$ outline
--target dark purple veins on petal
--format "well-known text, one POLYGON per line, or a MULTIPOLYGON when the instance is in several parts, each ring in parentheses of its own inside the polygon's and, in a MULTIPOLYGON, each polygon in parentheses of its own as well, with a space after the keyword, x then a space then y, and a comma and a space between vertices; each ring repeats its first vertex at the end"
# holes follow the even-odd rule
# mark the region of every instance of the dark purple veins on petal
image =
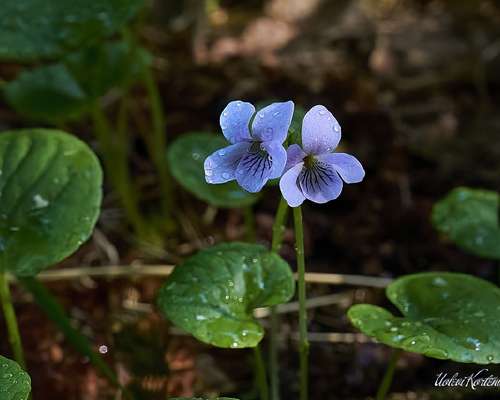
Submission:
POLYGON ((335 172, 328 165, 318 161, 317 161, 303 169, 298 178, 301 183, 302 187, 308 192, 313 193, 321 192, 321 188, 336 183, 338 179, 335 172))
POLYGON ((249 153, 241 162, 241 166, 245 168, 250 175, 263 179, 265 172, 271 168, 272 162, 272 157, 266 152, 261 149, 259 142, 255 142, 250 148, 249 153))

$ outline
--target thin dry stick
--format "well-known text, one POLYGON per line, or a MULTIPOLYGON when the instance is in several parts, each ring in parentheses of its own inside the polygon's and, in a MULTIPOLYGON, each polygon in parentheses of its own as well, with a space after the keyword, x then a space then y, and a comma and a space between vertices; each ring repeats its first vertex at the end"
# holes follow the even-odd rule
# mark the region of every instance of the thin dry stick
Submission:
MULTIPOLYGON (((174 265, 147 265, 134 264, 126 266, 124 265, 91 267, 84 267, 60 269, 44 271, 37 276, 41 281, 53 281, 79 279, 84 277, 99 278, 105 278, 109 279, 134 276, 135 277, 162 277, 169 276, 174 269, 174 265)), ((340 285, 357 286, 379 288, 384 288, 392 282, 392 279, 366 276, 360 275, 319 273, 306 273, 305 278, 308 283, 314 283, 332 285, 340 285)))

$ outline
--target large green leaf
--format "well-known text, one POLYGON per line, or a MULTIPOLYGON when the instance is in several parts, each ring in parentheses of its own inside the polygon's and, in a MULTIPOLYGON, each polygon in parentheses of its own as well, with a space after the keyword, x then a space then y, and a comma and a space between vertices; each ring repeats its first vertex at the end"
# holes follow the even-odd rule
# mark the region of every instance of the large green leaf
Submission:
POLYGON ((84 47, 96 42, 118 31, 139 9, 143 5, 143 0, 49 0, 3 0, 0 9, 0 60, 29 61, 40 59, 57 58, 70 51, 84 47))
POLYGON ((433 207, 432 222, 438 230, 446 235, 455 243, 466 251, 479 256, 494 259, 500 259, 500 239, 499 212, 499 196, 496 192, 459 187, 453 190, 433 207))
POLYGON ((88 101, 88 97, 81 86, 74 77, 65 65, 60 63, 52 65, 44 66, 31 70, 24 71, 14 80, 5 85, 4 92, 6 101, 19 113, 35 119, 47 121, 55 121, 59 119, 67 119, 75 117, 79 115, 84 111, 88 101))
POLYGON ((483 364, 500 363, 500 289, 491 283, 468 275, 453 273, 421 273, 400 278, 387 287, 387 296, 402 313, 404 317, 396 317, 383 308, 367 304, 355 305, 349 309, 348 315, 352 323, 364 333, 389 346, 439 359, 448 359, 459 362, 483 364))
POLYGON ((214 206, 232 208, 247 206, 254 203, 258 200, 258 195, 246 192, 238 186, 236 182, 230 182, 223 184, 208 184, 205 180, 203 164, 205 160, 211 153, 228 145, 222 135, 218 135, 207 133, 194 132, 183 135, 170 145, 167 154, 167 158, 171 172, 174 177, 180 185, 200 199, 214 206))
POLYGON ((14 80, 6 84, 4 90, 6 101, 19 113, 35 119, 46 121, 61 121, 77 117, 87 110, 96 99, 104 95, 111 89, 115 87, 125 87, 137 80, 143 68, 149 64, 151 60, 148 52, 141 48, 131 48, 126 42, 109 42, 70 54, 60 62, 24 71, 14 80))
POLYGON ((291 270, 286 262, 276 254, 267 251, 264 246, 240 243, 224 243, 202 251, 193 256, 175 269, 162 288, 158 297, 159 308, 173 323, 189 332, 202 341, 216 346, 228 348, 255 347, 263 337, 263 328, 253 317, 252 313, 255 308, 275 305, 286 302, 294 295, 294 282, 291 270))
POLYGON ((16 362, 1 356, 0 357, 0 400, 26 400, 31 392, 31 380, 28 374, 24 371, 21 368, 16 362))
POLYGON ((103 43, 101 45, 90 47, 81 51, 69 54, 64 60, 73 77, 82 87, 88 98, 95 99, 107 93, 111 88, 118 87, 124 87, 132 83, 138 79, 143 70, 151 64, 152 60, 152 56, 146 49, 136 46, 130 46, 127 42, 121 41, 103 43))
POLYGON ((74 252, 90 235, 99 215, 101 196, 102 173, 98 160, 86 144, 71 135, 56 130, 34 129, 4 132, 0 134, 0 268, 21 276, 30 276, 60 261, 74 252))

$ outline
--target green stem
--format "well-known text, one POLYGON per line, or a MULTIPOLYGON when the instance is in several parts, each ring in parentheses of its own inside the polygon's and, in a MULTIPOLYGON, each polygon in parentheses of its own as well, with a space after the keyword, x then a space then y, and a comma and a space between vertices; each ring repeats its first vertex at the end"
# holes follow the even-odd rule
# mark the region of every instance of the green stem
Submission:
POLYGON ((117 193, 122 204, 128 220, 133 227, 135 232, 142 240, 147 236, 147 226, 139 210, 138 201, 136 193, 133 189, 130 176, 128 169, 128 144, 126 117, 127 109, 127 101, 123 98, 118 117, 117 132, 118 140, 113 141, 111 129, 108 121, 98 102, 93 105, 91 114, 94 126, 94 132, 100 147, 107 174, 113 185, 117 193))
POLYGON ((246 241, 251 242, 255 242, 256 240, 256 233, 255 220, 252 207, 253 206, 249 205, 243 208, 244 216, 245 231, 246 241))
POLYGON ((260 400, 269 400, 269 391, 267 379, 266 374, 266 370, 261 351, 260 346, 256 346, 254 349, 254 358, 256 375, 256 379, 258 384, 260 395, 260 400))
POLYGON ((24 287, 33 297, 35 302, 45 313, 50 320, 55 323, 59 330, 64 334, 67 341, 81 354, 87 357, 95 368, 115 386, 121 390, 125 398, 130 399, 132 398, 126 389, 122 387, 115 372, 109 367, 100 354, 93 350, 93 345, 90 340, 76 329, 60 303, 52 294, 37 278, 31 277, 18 278, 20 282, 24 287))
MULTIPOLYGON (((270 333, 269 356, 271 392, 271 396, 272 400, 279 400, 280 396, 279 389, 279 374, 278 351, 278 336, 280 323, 279 321, 279 317, 276 311, 276 306, 272 306, 270 316, 270 333)), ((286 220, 288 213, 288 206, 285 200, 281 197, 274 221, 272 231, 273 232, 272 239, 271 252, 279 253, 281 247, 283 236, 285 229, 286 220)))
POLYGON ((165 153, 167 148, 166 129, 165 117, 161 100, 157 85, 151 69, 147 65, 143 70, 143 80, 148 95, 151 108, 152 122, 153 126, 152 133, 148 142, 148 148, 154 164, 157 170, 162 198, 162 202, 165 215, 169 217, 172 213, 171 208, 173 204, 173 194, 169 172, 165 153))
POLYGON ((376 400, 383 400, 385 399, 392 382, 395 369, 398 360, 402 352, 401 350, 395 350, 392 354, 387 368, 382 381, 378 389, 376 396, 376 400))
POLYGON ((26 363, 25 361, 21 338, 14 309, 11 296, 10 289, 6 274, 4 271, 0 271, 0 298, 8 332, 8 338, 13 352, 14 358, 21 367, 26 370, 26 363))
POLYGON ((305 267, 304 250, 304 243, 303 224, 301 207, 300 206, 293 209, 295 236, 295 242, 297 261, 298 283, 299 311, 299 323, 300 371, 300 400, 307 400, 308 396, 308 360, 309 346, 307 334, 307 322, 306 299, 305 267))

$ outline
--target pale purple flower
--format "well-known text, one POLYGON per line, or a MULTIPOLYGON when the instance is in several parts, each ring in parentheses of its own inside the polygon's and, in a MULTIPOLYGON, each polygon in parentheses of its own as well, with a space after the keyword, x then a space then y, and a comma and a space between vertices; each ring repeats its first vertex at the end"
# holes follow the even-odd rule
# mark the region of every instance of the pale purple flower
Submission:
POLYGON ((342 191, 343 183, 357 183, 363 180, 365 173, 361 163, 354 157, 348 154, 334 152, 341 139, 341 128, 334 116, 323 105, 316 105, 308 111, 304 117, 302 125, 302 147, 296 144, 291 145, 287 150, 287 161, 284 173, 280 181, 280 187, 282 194, 289 206, 294 207, 300 206, 305 199, 318 203, 325 203, 338 197, 342 191))
POLYGON ((284 170, 287 157, 283 143, 287 136, 295 104, 291 101, 272 104, 255 113, 255 108, 251 103, 240 101, 233 101, 228 104, 220 116, 220 123, 224 136, 231 144, 215 152, 205 159, 204 167, 206 182, 213 184, 219 184, 234 180, 244 189, 250 192, 259 192, 269 179, 279 178, 284 170), (249 127, 251 118, 255 114, 250 131, 249 127))

